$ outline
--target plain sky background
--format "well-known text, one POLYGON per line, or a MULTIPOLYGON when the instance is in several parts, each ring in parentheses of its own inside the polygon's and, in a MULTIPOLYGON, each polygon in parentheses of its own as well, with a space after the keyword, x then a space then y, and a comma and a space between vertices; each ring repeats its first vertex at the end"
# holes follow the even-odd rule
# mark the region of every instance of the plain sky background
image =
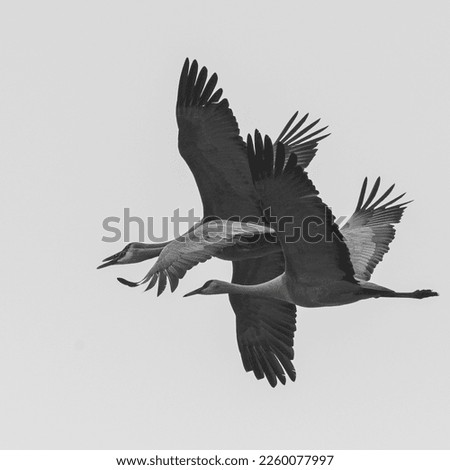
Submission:
POLYGON ((0 13, 0 173, 1 213, 0 448, 27 448, 278 449, 324 448, 375 449, 450 448, 450 312, 448 296, 450 45, 448 2, 270 1, 109 1, 9 2, 0 13), (442 296, 421 301, 394 299, 372 300, 337 308, 299 309, 295 363, 298 381, 274 388, 244 372, 236 343, 234 316, 226 296, 181 298, 210 278, 230 279, 232 264, 215 259, 189 272, 173 295, 130 289, 114 280, 118 276, 139 280, 153 263, 96 270, 101 259, 120 250, 125 243, 103 243, 102 219, 122 215, 124 206, 144 218, 170 216, 175 208, 202 210, 194 179, 177 150, 177 130, 174 111, 179 74, 186 56, 216 72, 244 135, 257 128, 275 137, 296 109, 329 125, 332 135, 322 143, 308 173, 336 215, 349 215, 354 208, 364 176, 382 177, 383 189, 393 183, 415 203, 408 207, 390 251, 376 271, 372 281, 402 291, 433 287, 442 296))

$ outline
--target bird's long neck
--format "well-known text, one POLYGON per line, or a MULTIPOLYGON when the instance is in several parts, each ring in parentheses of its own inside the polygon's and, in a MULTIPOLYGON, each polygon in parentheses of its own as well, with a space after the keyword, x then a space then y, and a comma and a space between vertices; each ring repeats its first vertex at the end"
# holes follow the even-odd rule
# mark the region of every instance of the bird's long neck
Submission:
POLYGON ((220 284, 222 289, 220 293, 247 295, 254 297, 263 297, 287 301, 291 301, 284 282, 284 275, 282 275, 264 283, 253 285, 243 285, 225 282, 221 280, 220 284))
POLYGON ((170 243, 170 241, 163 243, 148 244, 140 243, 135 245, 129 257, 127 257, 123 260, 124 264, 128 264, 137 263, 147 260, 155 258, 159 256, 164 247, 170 243))

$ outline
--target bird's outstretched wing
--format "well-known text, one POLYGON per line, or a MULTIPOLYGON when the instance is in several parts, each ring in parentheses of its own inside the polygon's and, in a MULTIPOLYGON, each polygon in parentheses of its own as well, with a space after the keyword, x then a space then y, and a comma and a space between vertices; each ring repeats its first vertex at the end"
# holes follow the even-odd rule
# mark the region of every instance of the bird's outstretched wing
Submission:
POLYGON ((264 212, 270 211, 270 217, 275 218, 277 235, 281 243, 285 259, 285 271, 291 277, 302 283, 322 285, 324 283, 343 280, 356 283, 354 277, 355 273, 350 258, 349 250, 335 222, 330 209, 320 198, 318 192, 304 170, 297 163, 296 154, 291 154, 286 164, 284 144, 278 143, 275 156, 270 138, 266 136, 263 143, 260 133, 255 131, 255 144, 249 134, 247 144, 249 161, 256 188, 260 196, 264 212))
MULTIPOLYGON (((293 382, 296 377, 296 372, 292 362, 294 355, 293 344, 296 327, 296 305, 273 299, 231 294, 229 299, 236 316, 237 341, 243 364, 246 371, 253 371, 257 379, 266 378, 274 388, 277 383, 277 378, 282 384, 286 383, 286 373, 293 382)), ((233 275, 232 282, 239 284, 258 284, 272 279, 284 272, 284 255, 280 252, 271 254, 261 258, 233 262, 233 275)))
MULTIPOLYGON (((213 216, 225 219, 235 216, 242 217, 259 215, 258 198, 252 182, 246 155, 246 145, 239 133, 239 127, 227 99, 221 99, 222 89, 216 89, 218 78, 214 72, 208 80, 208 71, 204 66, 199 71, 197 61, 190 62, 186 59, 180 77, 176 110, 179 133, 179 151, 194 175, 202 200, 205 217, 213 216)), ((316 153, 318 142, 328 135, 320 135, 326 128, 314 129, 319 119, 305 126, 308 113, 296 123, 297 111, 286 125, 277 140, 285 144, 290 152, 295 152, 298 158, 298 164, 303 167, 307 166, 316 153)))
POLYGON ((272 232, 271 228, 251 223, 242 223, 235 221, 226 221, 218 219, 199 224, 188 232, 164 247, 157 260, 145 277, 141 281, 133 282, 121 278, 117 278, 121 283, 133 287, 148 283, 146 290, 153 288, 159 279, 157 295, 159 295, 165 290, 168 278, 172 293, 177 287, 180 279, 184 277, 187 271, 198 264, 206 261, 222 252, 224 249, 254 236, 272 232))
POLYGON ((377 195, 381 179, 377 179, 367 199, 364 202, 368 181, 365 177, 355 211, 348 221, 340 229, 350 252, 350 256, 357 278, 365 281, 369 280, 376 266, 383 258, 384 254, 389 251, 389 245, 395 237, 395 231, 394 224, 399 223, 407 204, 412 201, 403 202, 393 205, 403 197, 405 193, 384 203, 394 188, 394 184, 373 203, 377 195))
POLYGON ((179 133, 179 151, 194 175, 202 200, 205 217, 213 216, 225 219, 235 216, 241 217, 259 215, 259 209, 257 195, 253 186, 246 156, 245 144, 239 134, 238 124, 226 99, 221 99, 222 89, 215 90, 218 76, 214 74, 208 79, 208 72, 204 66, 198 72, 198 63, 194 60, 190 66, 188 58, 186 60, 180 78, 176 111, 179 133))
POLYGON ((279 141, 285 145, 285 152, 287 159, 293 152, 297 157, 297 164, 305 169, 314 157, 317 151, 317 143, 331 134, 320 135, 323 131, 327 129, 327 125, 315 131, 314 127, 319 123, 320 119, 318 119, 304 127, 303 126, 306 122, 309 114, 305 114, 297 123, 294 123, 298 115, 298 110, 288 122, 281 132, 274 144, 274 152, 279 141))

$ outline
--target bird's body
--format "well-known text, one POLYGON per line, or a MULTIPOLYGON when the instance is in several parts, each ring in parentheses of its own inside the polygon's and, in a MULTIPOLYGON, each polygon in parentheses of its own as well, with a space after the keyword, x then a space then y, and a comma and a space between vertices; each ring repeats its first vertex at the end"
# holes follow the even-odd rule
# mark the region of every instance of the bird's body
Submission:
POLYGON ((308 282, 308 280, 303 280, 299 283, 296 278, 292 278, 283 273, 278 282, 286 288, 287 296, 291 302, 302 307, 312 308, 336 306, 352 303, 367 298, 363 295, 363 291, 359 285, 345 280, 340 280, 335 282, 329 281, 319 283, 315 282, 308 282))
POLYGON ((241 285, 215 280, 199 289, 185 295, 185 297, 196 294, 214 295, 221 294, 243 295, 256 297, 269 298, 285 301, 306 308, 312 308, 340 306, 372 298, 403 298, 420 299, 437 295, 434 291, 426 289, 405 293, 391 290, 379 285, 362 281, 355 283, 342 281, 323 283, 319 285, 315 283, 299 282, 283 273, 283 274, 267 282, 255 285, 241 285))

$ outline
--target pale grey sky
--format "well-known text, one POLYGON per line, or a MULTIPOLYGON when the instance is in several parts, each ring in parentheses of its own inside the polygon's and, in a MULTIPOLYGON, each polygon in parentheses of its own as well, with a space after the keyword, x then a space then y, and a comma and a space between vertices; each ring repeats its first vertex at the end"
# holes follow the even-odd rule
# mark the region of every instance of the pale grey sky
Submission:
POLYGON ((0 359, 0 447, 5 448, 297 449, 302 448, 449 448, 450 424, 450 325, 448 293, 448 239, 449 59, 448 2, 390 2, 218 1, 109 2, 9 2, 0 15, 0 81, 2 232, 0 359), (216 72, 244 135, 257 128, 275 137, 296 109, 329 124, 332 135, 323 142, 308 172, 322 195, 338 216, 352 213, 364 176, 381 177, 385 188, 395 181, 398 193, 406 191, 414 203, 407 209, 389 253, 375 271, 374 282, 400 290, 435 288, 442 296, 420 301, 395 299, 371 300, 340 308, 299 309, 295 364, 298 381, 274 388, 244 372, 236 344, 234 315, 226 297, 181 297, 210 278, 230 279, 231 265, 215 259, 189 272, 175 293, 162 295, 122 286, 114 278, 140 279, 152 263, 96 271, 101 259, 121 249, 124 243, 103 243, 102 219, 123 214, 124 206, 143 218, 170 216, 175 208, 202 210, 193 178, 177 151, 177 130, 174 111, 178 78, 186 56, 216 72))

